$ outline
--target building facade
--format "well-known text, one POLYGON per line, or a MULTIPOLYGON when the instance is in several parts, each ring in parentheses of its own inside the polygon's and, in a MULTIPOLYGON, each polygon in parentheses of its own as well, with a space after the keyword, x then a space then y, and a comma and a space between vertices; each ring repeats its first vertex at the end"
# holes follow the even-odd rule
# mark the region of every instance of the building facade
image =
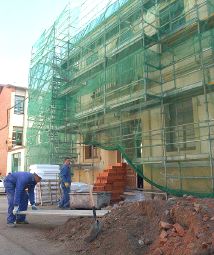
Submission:
POLYGON ((146 188, 155 187, 176 195, 191 194, 202 196, 214 196, 214 90, 214 4, 212 0, 116 0, 107 2, 102 8, 91 6, 88 1, 84 1, 76 19, 76 9, 67 7, 51 28, 42 35, 33 47, 30 88, 29 116, 32 121, 28 139, 28 162, 39 161, 59 163, 65 154, 75 157, 79 163, 92 164, 95 171, 100 171, 110 164, 125 160, 143 179, 146 188), (74 28, 72 17, 77 21, 74 28))
POLYGON ((0 172, 2 176, 4 176, 11 172, 19 171, 23 171, 25 168, 25 137, 27 122, 26 124, 27 102, 27 89, 19 87, 12 85, 0 85, 0 172))

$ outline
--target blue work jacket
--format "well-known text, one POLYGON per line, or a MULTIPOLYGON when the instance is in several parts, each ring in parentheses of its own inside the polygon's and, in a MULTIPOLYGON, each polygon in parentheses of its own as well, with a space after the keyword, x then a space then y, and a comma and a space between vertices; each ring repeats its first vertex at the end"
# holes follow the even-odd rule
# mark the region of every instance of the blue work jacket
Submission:
POLYGON ((27 189, 28 189, 29 200, 30 200, 31 205, 35 204, 35 199, 34 190, 36 183, 35 179, 33 174, 29 172, 15 172, 10 174, 5 178, 5 182, 9 182, 14 185, 15 191, 14 201, 14 205, 17 206, 20 204, 21 198, 22 195, 26 188, 27 189))
POLYGON ((60 170, 60 177, 61 181, 65 183, 66 182, 71 183, 71 172, 70 165, 63 164, 60 170))

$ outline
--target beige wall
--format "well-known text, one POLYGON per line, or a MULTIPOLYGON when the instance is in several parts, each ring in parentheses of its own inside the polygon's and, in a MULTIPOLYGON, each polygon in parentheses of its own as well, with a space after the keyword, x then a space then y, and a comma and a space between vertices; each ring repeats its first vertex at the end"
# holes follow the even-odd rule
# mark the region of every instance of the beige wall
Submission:
MULTIPOLYGON (((205 105, 206 105, 204 94, 201 96, 197 96, 192 99, 193 105, 193 112, 195 127, 195 142, 196 150, 181 151, 178 156, 178 152, 165 152, 163 128, 165 124, 161 106, 147 110, 141 112, 142 130, 142 142, 143 146, 142 153, 143 160, 154 161, 160 162, 163 158, 165 153, 169 157, 177 157, 189 155, 190 159, 194 154, 196 160, 199 155, 208 159, 209 153, 209 141, 207 141, 210 130, 213 137, 214 135, 214 128, 208 128, 206 122, 207 118, 205 105)), ((150 79, 156 81, 160 81, 160 74, 162 77, 162 86, 163 92, 170 91, 177 89, 181 91, 185 87, 196 86, 200 86, 204 83, 201 65, 201 58, 207 63, 213 63, 213 51, 209 49, 210 45, 206 45, 205 39, 202 43, 205 50, 200 54, 194 54, 194 50, 198 51, 200 46, 198 42, 193 45, 193 37, 175 46, 179 34, 172 38, 171 42, 168 41, 169 47, 172 46, 172 51, 163 50, 161 62, 168 67, 161 70, 153 70, 148 74, 150 79)), ((100 150, 99 157, 96 161, 97 165, 91 173, 91 183, 93 181, 98 172, 117 161, 117 156, 115 152, 100 150)), ((153 167, 145 163, 144 168, 144 173, 147 177, 164 186, 166 185, 165 167, 160 164, 153 167)), ((203 188, 207 186, 210 190, 210 181, 197 179, 191 182, 184 180, 169 178, 166 184, 170 187, 181 188, 194 191, 200 181, 203 188)), ((197 16, 197 12, 194 8, 196 0, 184 0, 186 14, 186 21, 189 21, 197 16)), ((151 9, 144 17, 147 22, 144 23, 144 32, 150 35, 154 34, 155 29, 147 23, 154 23, 155 19, 151 9)), ((210 175, 209 167, 205 167, 201 170, 196 167, 188 167, 188 173, 190 176, 205 175, 210 175)), ((214 119, 214 93, 208 95, 209 120, 214 119)), ((153 84, 149 84, 147 92, 161 95, 161 85, 153 84)), ((212 66, 205 71, 207 82, 214 81, 214 71, 212 66)), ((200 6, 199 13, 200 20, 206 18, 208 14, 207 6, 200 6)), ((116 36, 107 42, 107 51, 112 51, 116 44, 116 36)), ((161 48, 161 44, 156 44, 149 49, 154 55, 159 53, 161 48)), ((177 168, 173 168, 167 167, 167 174, 175 175, 179 176, 179 172, 177 168)), ((79 171, 75 175, 78 180, 85 180, 85 174, 79 171)), ((205 0, 198 0, 197 3, 205 3, 205 0)), ((145 183, 145 188, 151 186, 145 183)), ((113 95, 117 101, 117 96, 113 95)), ((87 162, 82 158, 82 162, 87 162)), ((184 177, 186 172, 182 172, 184 177)))
MULTIPOLYGON (((186 190, 190 192, 199 192, 197 193, 204 192, 211 193, 212 191, 212 182, 211 178, 207 178, 205 177, 210 176, 211 170, 209 166, 205 167, 200 166, 192 167, 187 166, 183 168, 179 169, 178 167, 168 167, 167 170, 167 174, 168 178, 166 180, 165 175, 164 167, 158 164, 154 167, 149 165, 144 166, 144 175, 152 181, 159 185, 166 187, 170 189, 175 189, 180 190, 181 188, 184 192, 186 190), (175 176, 178 178, 173 178, 173 176, 175 176), (172 176, 172 178, 169 177, 172 176)), ((150 189, 154 188, 149 183, 145 182, 144 183, 144 188, 146 189, 150 189)), ((209 161, 207 161, 207 164, 209 164, 209 161)))
POLYGON ((82 182, 88 182, 88 175, 86 172, 87 168, 89 171, 89 177, 91 185, 95 182, 97 175, 105 169, 114 164, 117 163, 117 151, 109 151, 98 148, 97 149, 97 157, 92 159, 85 159, 84 146, 81 146, 78 151, 80 156, 79 156, 78 160, 77 160, 80 165, 82 164, 82 165, 81 169, 75 168, 74 167, 74 172, 73 181, 82 182), (84 164, 88 164, 92 166, 84 166, 84 164))

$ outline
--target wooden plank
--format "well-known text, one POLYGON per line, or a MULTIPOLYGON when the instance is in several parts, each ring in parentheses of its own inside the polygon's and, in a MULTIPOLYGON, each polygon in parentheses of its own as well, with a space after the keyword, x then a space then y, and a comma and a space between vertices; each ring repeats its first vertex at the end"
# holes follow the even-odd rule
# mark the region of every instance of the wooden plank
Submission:
MULTIPOLYGON (((38 210, 32 210, 24 211, 20 211, 19 214, 23 214, 35 216, 51 216, 55 215, 62 216, 79 217, 93 217, 93 211, 91 210, 50 210, 40 209, 38 210)), ((101 217, 105 215, 111 211, 108 210, 97 210, 96 213, 97 217, 101 217)), ((5 214, 8 212, 4 211, 0 211, 0 214, 5 214)))

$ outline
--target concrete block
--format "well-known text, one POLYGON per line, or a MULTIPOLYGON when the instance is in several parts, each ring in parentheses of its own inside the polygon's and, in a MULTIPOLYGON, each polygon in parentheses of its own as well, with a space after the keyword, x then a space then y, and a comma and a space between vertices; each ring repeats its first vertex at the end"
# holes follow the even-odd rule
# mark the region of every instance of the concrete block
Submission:
MULTIPOLYGON (((82 209, 87 209, 92 208, 92 205, 89 192, 83 192, 79 193, 71 192, 70 195, 70 206, 71 208, 82 209)), ((111 196, 111 192, 95 192, 91 193, 93 194, 94 203, 96 208, 99 209, 110 204, 111 196)))

